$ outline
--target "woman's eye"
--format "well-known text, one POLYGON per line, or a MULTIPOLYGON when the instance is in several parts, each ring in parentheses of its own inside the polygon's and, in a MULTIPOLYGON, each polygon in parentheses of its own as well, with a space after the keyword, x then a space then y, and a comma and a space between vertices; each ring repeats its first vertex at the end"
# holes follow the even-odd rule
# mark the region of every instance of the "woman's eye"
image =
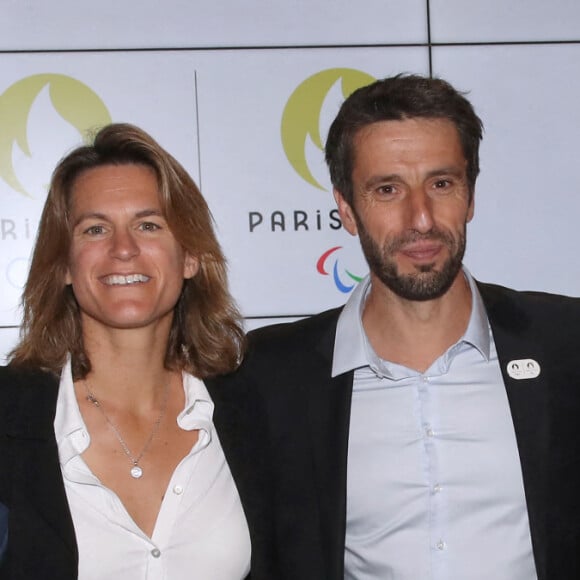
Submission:
POLYGON ((159 225, 153 222, 145 222, 141 224, 140 223, 140 228, 142 231, 146 231, 151 232, 160 229, 159 225))
POLYGON ((100 225, 93 225, 86 229, 85 232, 86 233, 90 235, 99 235, 103 233, 104 231, 104 227, 100 225))

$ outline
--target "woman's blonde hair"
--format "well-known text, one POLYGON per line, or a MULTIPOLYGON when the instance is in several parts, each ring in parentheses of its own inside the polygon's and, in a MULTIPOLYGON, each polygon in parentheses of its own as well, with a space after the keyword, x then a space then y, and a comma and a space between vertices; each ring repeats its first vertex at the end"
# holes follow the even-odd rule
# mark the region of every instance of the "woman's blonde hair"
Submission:
POLYGON ((29 274, 22 297, 23 317, 20 342, 10 355, 10 364, 38 368, 59 373, 66 361, 67 353, 72 355, 74 379, 85 377, 92 367, 84 348, 79 308, 70 286, 64 282, 69 262, 71 235, 70 211, 72 189, 77 178, 86 170, 109 165, 137 164, 153 169, 157 177, 162 210, 173 234, 185 251, 199 260, 199 272, 191 279, 185 280, 174 314, 167 347, 165 364, 167 368, 186 371, 203 378, 232 371, 239 365, 245 342, 240 315, 228 291, 225 259, 215 235, 211 213, 197 186, 182 166, 152 138, 142 130, 130 124, 112 124, 100 129, 91 145, 79 147, 63 158, 53 173, 48 195, 41 218, 29 274))

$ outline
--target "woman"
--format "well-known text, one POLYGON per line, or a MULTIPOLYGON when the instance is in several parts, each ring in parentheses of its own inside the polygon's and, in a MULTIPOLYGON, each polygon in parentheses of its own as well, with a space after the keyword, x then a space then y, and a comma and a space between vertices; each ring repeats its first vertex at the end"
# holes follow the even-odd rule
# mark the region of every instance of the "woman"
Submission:
POLYGON ((0 376, 0 471, 0 500, 9 510, 8 543, 2 578, 99 579, 240 580, 248 574, 250 557, 249 534, 239 498, 212 422, 213 404, 201 380, 237 368, 244 343, 239 314, 228 295, 224 259, 213 232, 210 212, 197 187, 181 165, 144 132, 131 125, 113 124, 99 131, 92 145, 75 149, 61 161, 54 172, 23 297, 24 317, 21 340, 0 376))

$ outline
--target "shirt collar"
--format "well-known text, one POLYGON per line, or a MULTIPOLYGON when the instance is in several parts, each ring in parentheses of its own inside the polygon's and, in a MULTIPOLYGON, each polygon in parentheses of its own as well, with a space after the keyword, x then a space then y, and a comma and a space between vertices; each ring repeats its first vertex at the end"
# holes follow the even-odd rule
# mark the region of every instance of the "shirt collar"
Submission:
POLYGON ((61 465, 65 464, 74 456, 81 453, 88 447, 90 440, 76 398, 72 376, 71 361, 69 355, 61 373, 54 424, 55 433, 61 465))
POLYGON ((185 395, 185 403, 184 408, 177 418, 177 422, 180 427, 185 430, 202 429, 210 434, 212 430, 212 421, 214 405, 203 381, 187 373, 183 373, 183 383, 185 395))
POLYGON ((367 275, 354 289, 346 303, 339 317, 337 325, 332 367, 332 377, 369 365, 366 353, 366 336, 362 324, 362 312, 370 286, 370 276, 367 275))
POLYGON ((463 266, 463 272, 469 284, 472 297, 472 309, 468 325, 465 333, 461 340, 470 344, 478 350, 484 359, 489 360, 490 356, 491 344, 490 328, 485 307, 478 288, 474 279, 467 269, 463 266))
MULTIPOLYGON (((357 369, 372 365, 375 361, 380 361, 367 340, 362 323, 362 314, 371 283, 369 274, 355 288, 344 307, 338 319, 333 357, 332 372, 333 377, 357 369)), ((485 359, 489 361, 490 351, 490 334, 487 316, 484 305, 475 281, 467 269, 463 266, 463 273, 470 286, 472 301, 472 307, 469 321, 465 333, 458 343, 464 342, 476 348, 485 359)))
MULTIPOLYGON (((82 453, 87 449, 90 443, 90 438, 80 411, 76 397, 72 375, 71 361, 69 356, 61 373, 54 426, 61 465, 65 465, 73 457, 82 453)), ((214 405, 204 383, 199 379, 187 373, 183 373, 183 385, 185 396, 185 403, 184 408, 177 417, 177 423, 182 429, 187 430, 199 429, 205 432, 206 437, 211 438, 213 427, 212 421, 214 405)))

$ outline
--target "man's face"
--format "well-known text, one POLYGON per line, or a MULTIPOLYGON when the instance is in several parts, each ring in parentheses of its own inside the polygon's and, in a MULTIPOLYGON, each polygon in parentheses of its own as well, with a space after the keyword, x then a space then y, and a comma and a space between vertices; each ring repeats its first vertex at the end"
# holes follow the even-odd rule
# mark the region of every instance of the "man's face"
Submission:
POLYGON ((452 122, 445 119, 414 118, 400 121, 387 121, 375 123, 363 128, 355 135, 352 179, 354 196, 352 207, 348 205, 340 193, 335 190, 335 195, 344 227, 353 235, 358 234, 374 280, 404 299, 419 301, 434 299, 444 294, 455 280, 460 270, 465 249, 466 224, 473 217, 473 203, 470 199, 466 176, 467 163, 463 153, 458 133, 452 122))

